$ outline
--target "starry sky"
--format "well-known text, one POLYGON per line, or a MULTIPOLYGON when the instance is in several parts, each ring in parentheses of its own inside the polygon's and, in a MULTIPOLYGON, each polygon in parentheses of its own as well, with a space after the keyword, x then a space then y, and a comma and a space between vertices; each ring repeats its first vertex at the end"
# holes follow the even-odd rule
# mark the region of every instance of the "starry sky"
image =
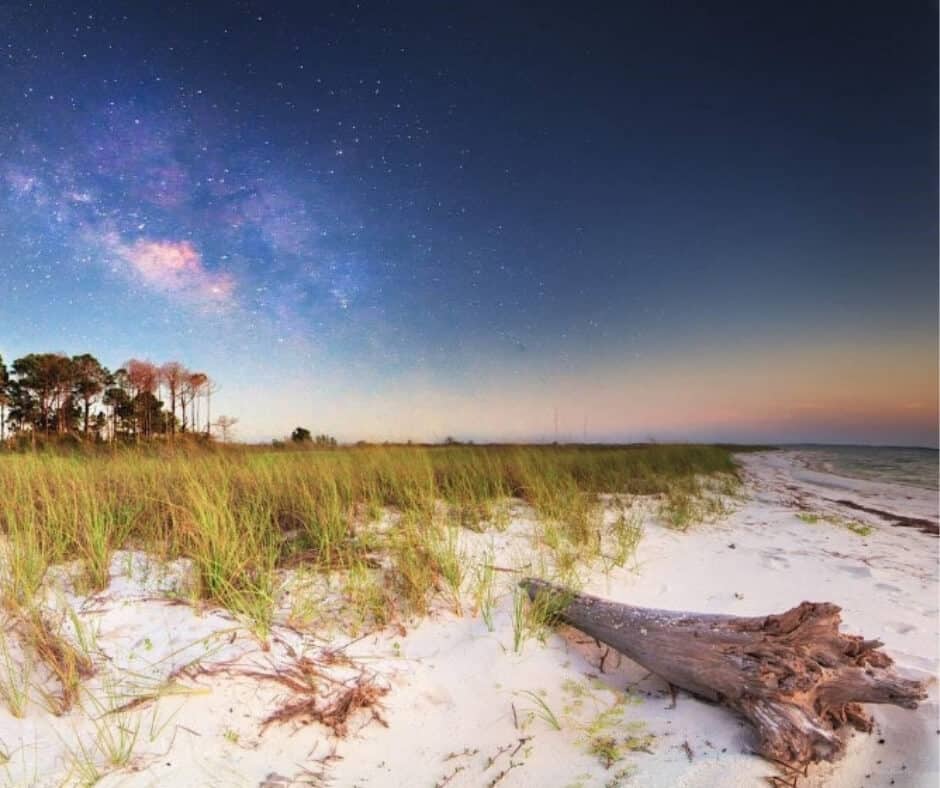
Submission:
POLYGON ((131 357, 179 361, 210 374, 221 386, 212 409, 239 418, 238 438, 264 441, 302 425, 346 439, 604 440, 833 441, 937 446, 937 9, 934 3, 545 3, 0 2, 0 350, 7 362, 29 351, 92 352, 113 369, 131 357))

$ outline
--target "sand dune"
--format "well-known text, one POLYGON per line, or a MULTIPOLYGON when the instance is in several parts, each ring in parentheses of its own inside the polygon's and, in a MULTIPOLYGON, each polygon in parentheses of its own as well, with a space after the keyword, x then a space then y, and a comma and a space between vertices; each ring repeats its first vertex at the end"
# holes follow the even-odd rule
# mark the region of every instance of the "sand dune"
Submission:
MULTIPOLYGON (((664 682, 571 631, 526 640, 517 654, 513 626, 513 572, 497 572, 499 594, 490 631, 480 616, 456 616, 443 601, 428 618, 356 639, 341 626, 305 634, 279 626, 266 649, 223 611, 200 611, 171 599, 185 588, 188 566, 184 560, 163 567, 140 554, 124 552, 114 556, 111 587, 92 598, 69 592, 67 567, 49 587, 47 605, 78 613, 68 626, 80 630, 101 665, 82 702, 85 712, 53 717, 36 701, 22 720, 0 711, 0 738, 10 761, 3 767, 9 784, 77 784, 96 775, 107 786, 233 785, 532 786, 626 785, 663 786, 763 785, 776 768, 750 753, 752 732, 729 712, 681 693, 673 700, 664 682), (303 714, 265 724, 286 703, 309 697, 289 687, 284 677, 310 682, 309 696, 321 710, 361 686, 373 693, 335 731, 303 714), (105 768, 110 753, 130 743, 132 751, 122 768, 105 768), (117 714, 104 714, 123 697, 127 707, 117 714)), ((884 511, 937 521, 936 495, 913 488, 848 480, 805 469, 792 453, 741 455, 746 483, 730 514, 681 534, 658 525, 650 501, 636 500, 646 528, 633 565, 585 576, 585 591, 640 605, 747 615, 781 611, 806 599, 841 604, 845 630, 883 639, 904 674, 935 678, 938 667, 937 538, 834 502, 841 498, 884 511)), ((816 768, 800 785, 934 785, 938 779, 937 685, 932 681, 929 700, 916 712, 875 707, 876 732, 854 736, 841 763, 816 768)), ((501 565, 538 569, 531 551, 532 513, 515 503, 507 530, 459 533, 467 560, 491 553, 501 565)), ((620 510, 609 500, 608 518, 620 510)))

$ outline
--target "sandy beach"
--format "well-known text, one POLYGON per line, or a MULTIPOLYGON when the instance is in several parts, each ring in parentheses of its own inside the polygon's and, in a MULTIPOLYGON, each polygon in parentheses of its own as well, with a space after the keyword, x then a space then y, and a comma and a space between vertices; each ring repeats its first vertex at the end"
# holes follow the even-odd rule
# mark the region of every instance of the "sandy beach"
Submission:
POLYGON ((0 134, 0 788, 937 788, 940 784, 940 368, 937 181, 938 2, 897 4, 681 3, 96 2, 3 2, 0 134))
POLYGON ((940 784, 940 365, 937 184, 938 2, 893 4, 693 3, 92 2, 4 2, 0 130, 0 788, 937 788, 940 784))
MULTIPOLYGON (((65 612, 66 629, 86 645, 97 667, 78 710, 56 717, 34 702, 22 720, 0 710, 0 740, 8 759, 0 771, 5 785, 83 784, 94 778, 108 786, 210 785, 467 786, 758 786, 781 771, 752 753, 753 732, 731 712, 680 692, 673 698, 663 681, 569 629, 515 645, 513 620, 516 571, 497 571, 491 631, 466 594, 461 616, 442 598, 428 617, 363 635, 339 624, 304 631, 280 625, 264 646, 224 611, 196 609, 180 600, 188 569, 185 560, 162 566, 138 553, 120 552, 112 559, 110 587, 87 598, 70 591, 67 567, 47 580, 46 605, 65 612), (276 712, 292 701, 316 698, 311 708, 323 708, 344 694, 354 709, 347 719, 316 719, 316 712, 278 721, 276 712), (122 747, 130 749, 126 767, 112 770, 94 766, 122 747), (598 745, 612 736, 618 744, 612 752, 598 745), (311 694, 295 691, 299 681, 311 694)), ((937 522, 937 495, 931 490, 843 478, 809 469, 795 452, 739 454, 745 485, 723 515, 679 533, 657 523, 653 501, 635 498, 629 506, 643 518, 644 534, 633 561, 623 568, 597 569, 583 577, 586 592, 641 606, 745 615, 778 613, 804 600, 833 602, 843 607, 843 630, 882 640, 904 676, 930 679, 929 698, 917 711, 871 706, 877 724, 872 735, 853 735, 843 760, 811 769, 799 786, 935 785, 938 777, 937 674, 938 665, 937 538, 923 529, 899 526, 889 517, 846 506, 842 500, 892 515, 937 522)), ((539 574, 532 544, 532 511, 514 502, 508 527, 479 533, 460 528, 461 551, 468 563, 488 555, 498 567, 539 574)), ((296 605, 305 578, 285 575, 281 603, 285 611, 296 605)), ((15 685, 16 643, 7 639, 5 694, 15 685)), ((316 584, 321 621, 342 621, 329 613, 330 589, 316 584)), ((619 517, 624 501, 606 500, 606 518, 619 517)))

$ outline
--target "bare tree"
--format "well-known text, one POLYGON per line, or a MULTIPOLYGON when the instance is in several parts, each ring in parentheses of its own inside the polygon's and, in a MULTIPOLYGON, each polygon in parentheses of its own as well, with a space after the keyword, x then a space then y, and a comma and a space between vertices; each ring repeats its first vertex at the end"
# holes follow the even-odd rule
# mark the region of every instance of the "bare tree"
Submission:
POLYGON ((212 395, 220 390, 221 386, 215 381, 207 377, 203 389, 206 399, 207 411, 205 424, 206 426, 205 433, 207 437, 210 435, 211 423, 211 399, 212 395))
POLYGON ((208 380, 208 376, 204 373, 198 372, 188 372, 183 381, 181 398, 182 408, 182 422, 184 432, 188 427, 191 432, 196 432, 196 417, 197 399, 208 380), (187 426, 187 420, 186 409, 188 405, 190 409, 189 423, 187 426))
POLYGON ((183 365, 176 361, 172 361, 164 364, 160 369, 161 378, 167 387, 170 403, 170 433, 175 439, 176 427, 176 417, 177 403, 183 392, 184 385, 190 374, 183 365))
POLYGON ((239 422, 238 418, 221 415, 214 424, 219 433, 223 443, 227 443, 235 425, 239 422))

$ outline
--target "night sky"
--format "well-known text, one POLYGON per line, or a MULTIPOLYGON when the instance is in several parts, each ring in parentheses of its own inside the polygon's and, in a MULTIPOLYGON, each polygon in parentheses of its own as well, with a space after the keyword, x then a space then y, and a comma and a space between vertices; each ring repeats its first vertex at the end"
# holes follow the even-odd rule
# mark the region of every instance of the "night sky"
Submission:
POLYGON ((0 3, 0 351, 7 362, 29 351, 93 352, 113 369, 132 356, 179 361, 212 375, 222 387, 213 408, 239 418, 238 438, 266 440, 302 425, 346 439, 471 439, 829 441, 937 445, 937 12, 935 3, 571 3, 524 7, 501 3, 204 3, 0 3))

